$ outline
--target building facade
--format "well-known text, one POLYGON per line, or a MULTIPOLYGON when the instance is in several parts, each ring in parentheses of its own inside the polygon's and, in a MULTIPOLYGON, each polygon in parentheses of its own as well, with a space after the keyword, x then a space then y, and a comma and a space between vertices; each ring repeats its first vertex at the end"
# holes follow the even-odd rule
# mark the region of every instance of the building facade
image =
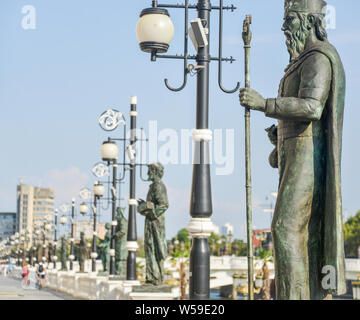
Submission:
POLYGON ((2 241, 10 237, 15 234, 16 230, 16 213, 0 212, 0 241, 2 241))
MULTIPOLYGON (((16 232, 27 232, 31 241, 34 237, 34 233, 36 229, 40 230, 44 225, 46 223, 52 223, 54 220, 54 204, 55 194, 53 190, 48 188, 42 188, 21 184, 17 186, 17 211, 16 232)), ((52 231, 47 231, 46 235, 48 239, 52 239, 52 231)))
POLYGON ((269 251, 272 251, 273 247, 271 229, 256 229, 258 230, 253 230, 253 246, 255 250, 255 252, 258 248, 262 248, 269 251))
POLYGON ((225 223, 221 228, 221 236, 226 236, 224 237, 233 236, 234 232, 234 226, 229 223, 225 223))

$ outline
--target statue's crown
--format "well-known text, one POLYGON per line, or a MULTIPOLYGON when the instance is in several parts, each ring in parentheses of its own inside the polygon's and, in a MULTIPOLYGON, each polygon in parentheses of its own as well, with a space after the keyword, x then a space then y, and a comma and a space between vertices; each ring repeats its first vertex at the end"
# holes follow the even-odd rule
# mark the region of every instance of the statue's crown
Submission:
POLYGON ((325 14, 326 7, 327 3, 323 0, 285 0, 285 13, 292 11, 309 13, 320 14, 325 14))

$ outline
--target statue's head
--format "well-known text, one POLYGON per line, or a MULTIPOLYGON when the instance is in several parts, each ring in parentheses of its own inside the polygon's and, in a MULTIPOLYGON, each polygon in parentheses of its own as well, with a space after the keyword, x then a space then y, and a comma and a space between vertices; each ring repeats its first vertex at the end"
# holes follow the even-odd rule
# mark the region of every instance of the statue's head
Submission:
POLYGON ((106 223, 105 226, 105 228, 106 230, 110 230, 111 226, 111 224, 110 223, 106 223))
POLYGON ((319 41, 327 41, 325 14, 326 10, 326 2, 322 0, 285 0, 285 7, 284 22, 282 29, 284 32, 287 39, 286 43, 290 56, 290 60, 297 58, 304 49, 309 36, 312 32, 316 36, 319 41))
POLYGON ((154 163, 153 163, 148 166, 148 176, 149 180, 154 181, 160 181, 164 174, 164 168, 162 164, 158 162, 154 163))
POLYGON ((84 241, 84 236, 85 236, 84 232, 80 232, 80 237, 81 241, 84 241))

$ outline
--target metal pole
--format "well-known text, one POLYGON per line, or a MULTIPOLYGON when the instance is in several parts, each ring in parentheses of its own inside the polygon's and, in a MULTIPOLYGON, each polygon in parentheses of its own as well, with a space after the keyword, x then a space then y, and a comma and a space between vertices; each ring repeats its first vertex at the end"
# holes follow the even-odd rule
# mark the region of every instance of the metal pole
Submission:
POLYGON ((44 223, 43 238, 43 243, 42 258, 46 258, 46 222, 44 223))
POLYGON ((115 242, 116 224, 117 222, 115 218, 116 216, 116 184, 117 170, 117 166, 116 161, 113 161, 113 167, 112 196, 112 220, 111 231, 110 252, 110 275, 114 275, 116 274, 115 255, 115 242))
POLYGON ((72 213, 71 218, 72 216, 71 223, 71 237, 70 242, 71 240, 70 255, 70 270, 73 270, 74 251, 74 222, 75 204, 75 200, 73 197, 72 202, 72 213))
MULTIPOLYGON (((136 206, 137 206, 135 197, 135 178, 136 170, 135 159, 133 160, 130 159, 130 179, 129 210, 128 223, 127 246, 128 251, 127 264, 127 280, 137 280, 136 269, 136 251, 138 247, 137 242, 136 217, 136 206)), ((135 97, 131 97, 131 106, 130 117, 131 121, 130 126, 130 145, 134 147, 136 142, 136 122, 137 110, 136 112, 137 98, 135 97)))
MULTIPOLYGON (((210 177, 209 150, 209 140, 201 138, 195 141, 195 160, 193 166, 192 189, 191 194, 190 213, 192 218, 189 225, 189 229, 192 234, 193 240, 190 255, 190 272, 189 291, 191 300, 202 300, 209 299, 210 295, 210 254, 207 237, 211 234, 204 231, 204 225, 211 223, 210 218, 212 214, 211 184, 210 177)), ((200 133, 208 129, 209 97, 209 65, 210 61, 209 50, 209 45, 198 48, 197 61, 198 65, 202 67, 197 74, 196 120, 196 128, 200 133)), ((211 5, 209 0, 199 0, 197 5, 198 17, 202 20, 204 28, 208 29, 207 37, 209 42, 210 36, 210 17, 211 5)))
POLYGON ((94 195, 94 201, 93 220, 93 231, 92 250, 92 256, 91 254, 92 260, 92 272, 96 272, 96 252, 97 254, 96 247, 96 243, 97 239, 96 232, 96 218, 97 212, 96 214, 97 208, 97 197, 98 196, 94 195))
MULTIPOLYGON (((246 203, 247 225, 247 237, 248 259, 248 288, 249 300, 254 300, 254 292, 253 281, 254 277, 253 262, 253 244, 252 217, 252 194, 251 171, 250 137, 250 109, 246 107, 245 112, 245 151, 246 173, 246 203)), ((250 46, 252 35, 250 28, 251 20, 251 15, 247 15, 244 21, 243 30, 243 37, 245 53, 245 87, 250 89, 250 46)))
POLYGON ((54 261, 53 262, 54 266, 54 270, 56 270, 57 258, 57 221, 58 215, 58 211, 56 208, 55 213, 55 220, 54 237, 54 258, 53 256, 54 261))

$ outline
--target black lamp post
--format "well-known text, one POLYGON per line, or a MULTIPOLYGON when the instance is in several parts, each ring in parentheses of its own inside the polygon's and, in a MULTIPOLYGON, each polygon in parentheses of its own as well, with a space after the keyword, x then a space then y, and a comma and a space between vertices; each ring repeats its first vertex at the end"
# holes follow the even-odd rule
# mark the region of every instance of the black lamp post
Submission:
MULTIPOLYGON (((128 253, 127 262, 127 280, 137 280, 136 269, 136 251, 138 248, 137 240, 136 217, 136 211, 137 203, 135 193, 135 182, 136 172, 135 157, 130 155, 130 174, 129 207, 128 223, 127 244, 128 253)), ((131 100, 130 123, 130 145, 134 146, 136 142, 136 121, 137 111, 136 113, 137 98, 132 96, 131 100)))
POLYGON ((57 256, 57 236, 58 218, 58 209, 55 209, 55 215, 54 213, 55 218, 54 227, 54 246, 53 251, 54 249, 54 254, 52 260, 53 260, 54 270, 56 270, 57 256))
MULTIPOLYGON (((100 116, 99 121, 101 128, 106 131, 112 131, 116 129, 121 122, 123 125, 123 138, 109 138, 103 144, 100 151, 102 160, 107 162, 107 165, 100 163, 93 167, 93 173, 99 178, 105 175, 105 167, 112 167, 112 177, 111 190, 112 196, 106 200, 111 200, 112 208, 111 239, 110 242, 110 275, 116 275, 115 258, 115 235, 117 222, 116 220, 117 182, 121 183, 125 178, 125 170, 129 170, 130 174, 129 193, 130 198, 128 202, 129 206, 128 221, 127 246, 128 253, 127 262, 127 280, 136 280, 136 250, 138 250, 136 224, 136 208, 137 204, 136 195, 136 166, 144 166, 144 164, 136 163, 135 145, 137 141, 146 141, 148 140, 136 137, 137 97, 133 95, 130 100, 130 139, 126 139, 126 122, 122 113, 116 110, 112 109, 107 110, 100 116), (116 141, 123 141, 123 161, 120 163, 117 162, 119 152, 117 148, 116 141), (121 174, 118 178, 118 166, 122 166, 121 174), (126 162, 125 153, 128 156, 129 162, 126 162), (126 148, 126 141, 130 143, 126 148)), ((140 176, 143 181, 148 181, 142 177, 142 169, 140 176)), ((121 200, 120 195, 120 187, 118 200, 121 200)))
POLYGON ((116 143, 109 138, 108 141, 105 141, 102 146, 100 152, 103 161, 107 161, 108 167, 112 166, 112 174, 111 191, 112 197, 111 195, 111 199, 106 199, 111 201, 112 208, 111 223, 110 249, 109 251, 110 257, 110 267, 109 274, 114 276, 116 272, 115 259, 115 235, 117 222, 116 219, 116 203, 117 197, 116 199, 117 181, 117 170, 118 166, 117 162, 118 156, 119 151, 116 143))
POLYGON ((44 223, 42 233, 43 233, 43 237, 42 241, 43 239, 42 248, 42 257, 43 263, 46 258, 46 227, 45 229, 46 223, 44 223))
POLYGON ((198 0, 197 5, 190 5, 188 0, 185 0, 185 5, 160 5, 157 0, 152 0, 152 8, 144 9, 141 13, 137 28, 137 35, 142 51, 150 52, 152 62, 158 58, 179 59, 184 60, 184 75, 183 84, 177 88, 171 87, 165 78, 165 84, 168 89, 177 92, 185 88, 188 73, 197 73, 196 117, 196 129, 193 133, 193 139, 195 143, 195 157, 193 167, 192 189, 191 193, 190 212, 192 218, 188 227, 193 238, 190 256, 190 300, 210 299, 210 255, 208 243, 208 238, 213 230, 213 226, 210 218, 212 214, 212 206, 209 153, 209 143, 212 139, 212 132, 209 128, 208 122, 209 114, 209 65, 211 61, 218 61, 218 83, 221 90, 226 93, 234 93, 241 87, 239 82, 234 90, 226 90, 222 84, 222 62, 227 61, 231 62, 236 61, 232 58, 222 58, 222 28, 223 10, 229 10, 233 11, 236 9, 233 5, 229 7, 223 7, 223 1, 219 0, 219 6, 212 6, 209 0, 198 0), (184 49, 184 55, 160 55, 167 51, 173 35, 173 26, 166 8, 185 8, 184 49), (210 15, 212 10, 219 10, 219 48, 218 57, 210 57, 210 15), (199 17, 191 22, 190 36, 198 53, 194 56, 188 55, 188 15, 189 9, 196 9, 199 17), (188 60, 196 60, 197 66, 188 65, 188 60))
POLYGON ((97 248, 96 244, 97 238, 97 234, 96 230, 97 222, 97 203, 100 198, 104 195, 105 190, 104 186, 100 183, 99 182, 95 182, 93 187, 94 203, 92 209, 93 207, 93 230, 92 251, 91 255, 92 263, 92 272, 96 272, 96 268, 97 248))
POLYGON ((70 269, 72 272, 73 268, 73 260, 75 259, 74 250, 74 228, 75 220, 74 222, 75 214, 75 198, 73 198, 72 201, 71 221, 71 229, 70 248, 70 253, 69 257, 70 263, 70 269))

